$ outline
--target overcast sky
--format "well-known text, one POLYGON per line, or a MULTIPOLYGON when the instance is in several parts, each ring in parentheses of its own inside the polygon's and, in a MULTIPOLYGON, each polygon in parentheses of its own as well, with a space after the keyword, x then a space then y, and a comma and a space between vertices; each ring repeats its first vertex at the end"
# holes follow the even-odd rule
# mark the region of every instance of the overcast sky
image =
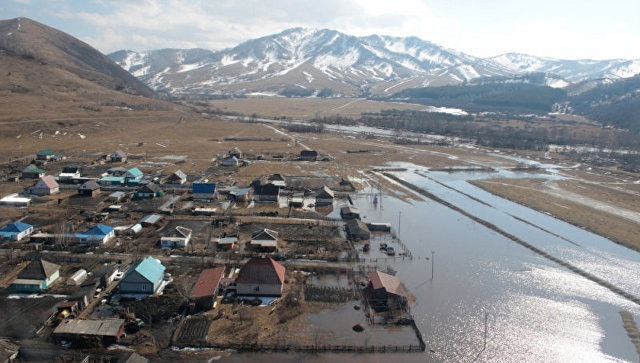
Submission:
POLYGON ((536 1, 502 0, 199 0, 0 0, 0 18, 28 17, 66 32, 85 41, 105 53, 126 49, 141 51, 162 48, 190 48, 197 47, 214 50, 231 47, 246 40, 279 32, 292 27, 330 28, 354 35, 366 35, 373 34, 417 37, 476 56, 485 57, 514 52, 568 59, 581 59, 640 58, 640 0, 540 0, 536 1))

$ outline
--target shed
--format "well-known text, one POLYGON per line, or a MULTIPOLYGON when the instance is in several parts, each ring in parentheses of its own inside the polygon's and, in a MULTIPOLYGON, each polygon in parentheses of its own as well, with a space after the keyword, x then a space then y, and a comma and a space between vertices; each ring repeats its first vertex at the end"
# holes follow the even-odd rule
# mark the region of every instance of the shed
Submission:
POLYGON ((64 181, 67 182, 71 182, 81 177, 81 172, 79 167, 75 166, 68 166, 63 168, 61 173, 58 176, 58 180, 62 182, 64 181))
POLYGON ((165 268, 160 261, 150 256, 149 256, 128 271, 119 284, 119 289, 121 293, 126 293, 145 294, 150 295, 155 293, 161 285, 163 280, 165 268))
POLYGON ((86 270, 84 269, 78 269, 72 276, 67 279, 67 285, 78 286, 80 285, 87 279, 88 275, 86 270))
POLYGON ((12 207, 28 207, 31 201, 31 198, 21 197, 19 197, 17 193, 12 193, 0 199, 0 205, 12 207))
POLYGON ((63 340, 71 341, 81 346, 85 339, 98 338, 104 346, 117 343, 120 338, 124 335, 124 319, 108 319, 92 320, 73 319, 69 320, 63 320, 53 332, 52 335, 53 340, 59 342, 63 340))
POLYGON ((127 169, 121 166, 117 166, 119 167, 113 167, 108 169, 107 172, 109 175, 114 176, 124 176, 124 175, 127 171, 127 169))
POLYGON ((127 155, 124 151, 120 150, 118 150, 111 154, 110 157, 111 162, 125 162, 127 159, 127 155))
POLYGON ((351 219, 346 221, 346 230, 348 238, 355 240, 366 240, 370 238, 370 231, 365 223, 358 219, 351 219))
POLYGON ((88 196, 94 196, 100 193, 100 185, 95 181, 91 180, 84 183, 78 188, 78 193, 79 195, 88 196))
POLYGON ((22 292, 39 292, 47 288, 60 277, 60 267, 62 266, 43 260, 34 260, 29 263, 29 265, 20 272, 15 280, 11 284, 12 289, 22 292))
POLYGON ((316 202, 316 206, 331 205, 333 204, 334 194, 333 190, 332 190, 326 186, 324 186, 315 191, 316 202))
POLYGON ((268 178, 269 183, 270 183, 277 186, 282 189, 284 189, 286 186, 286 182, 284 177, 280 174, 277 173, 272 175, 268 178))
POLYGON ((252 247, 262 252, 270 252, 277 251, 278 232, 267 228, 260 229, 262 230, 257 231, 252 234, 252 238, 250 243, 251 247, 252 247))
POLYGON ((289 204, 291 207, 300 208, 304 206, 304 194, 302 193, 294 193, 292 196, 290 201, 289 204))
POLYGON ((8 239, 18 241, 32 234, 34 230, 32 225, 21 222, 15 222, 6 226, 0 230, 0 237, 3 239, 8 239))
POLYGON ((196 311, 208 310, 212 309, 216 298, 218 294, 220 282, 223 276, 225 268, 223 267, 218 267, 216 268, 210 268, 202 271, 192 289, 189 296, 190 302, 195 304, 196 311))
POLYGON ((139 223, 143 226, 150 226, 154 225, 160 221, 162 220, 162 215, 158 214, 151 214, 142 218, 139 223))
POLYGON ((353 219, 360 219, 360 213, 358 209, 356 207, 352 206, 344 206, 342 207, 341 208, 340 213, 342 217, 344 220, 353 219))
POLYGON ((303 150, 300 153, 300 155, 299 159, 305 161, 316 161, 318 156, 318 155, 317 151, 313 150, 303 150))
POLYGON ((101 288, 105 288, 109 286, 114 280, 115 282, 115 277, 118 271, 118 265, 111 263, 113 264, 105 264, 93 271, 93 278, 99 280, 99 285, 101 288))
POLYGON ((178 170, 173 173, 167 178, 167 183, 170 184, 184 184, 187 180, 187 175, 183 172, 180 170, 178 170))
POLYGON ((284 266, 272 259, 263 256, 252 258, 242 267, 236 280, 237 290, 237 295, 254 296, 281 296, 286 271, 284 266))
POLYGON ((29 179, 37 179, 42 177, 46 174, 45 170, 39 168, 34 164, 30 164, 22 170, 22 178, 29 179))
POLYGON ((366 290, 370 302, 374 307, 387 308, 397 308, 406 306, 407 302, 408 293, 398 278, 394 276, 378 271, 373 271, 368 274, 368 279, 369 281, 366 290))
POLYGON ((253 192, 252 188, 243 188, 239 189, 233 190, 230 193, 231 197, 237 202, 246 202, 250 201, 253 194, 253 192))
POLYGON ((217 246, 217 248, 221 250, 226 251, 232 250, 238 241, 238 239, 237 235, 230 235, 228 236, 222 237, 216 240, 217 246))

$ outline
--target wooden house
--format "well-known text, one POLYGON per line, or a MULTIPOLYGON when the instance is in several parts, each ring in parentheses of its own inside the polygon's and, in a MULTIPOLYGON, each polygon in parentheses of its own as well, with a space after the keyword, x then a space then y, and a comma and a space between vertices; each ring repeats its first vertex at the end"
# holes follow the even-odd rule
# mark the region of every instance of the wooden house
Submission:
POLYGON ((254 249, 261 252, 273 252, 277 251, 278 236, 278 232, 267 228, 264 228, 260 230, 253 233, 251 241, 250 246, 254 249))
POLYGON ((124 151, 120 150, 118 150, 111 154, 110 157, 111 162, 125 162, 127 159, 127 155, 124 151))
POLYGON ((183 172, 181 170, 177 170, 168 177, 166 183, 169 184, 182 184, 186 183, 187 179, 187 175, 183 172))
POLYGON ((22 170, 22 178, 29 179, 38 179, 42 177, 46 174, 45 170, 39 168, 34 164, 30 164, 22 170))
POLYGON ((280 264, 273 259, 262 256, 253 258, 246 263, 241 269, 236 280, 237 294, 247 296, 281 296, 286 272, 285 267, 280 264))
POLYGON ((37 195, 48 195, 57 194, 59 191, 59 185, 52 175, 45 175, 34 185, 30 187, 26 188, 27 193, 37 195))
POLYGON ((210 268, 202 271, 192 289, 189 296, 190 303, 194 304, 195 311, 209 310, 213 308, 218 293, 221 280, 224 274, 225 267, 219 267, 215 268, 210 268))
POLYGON ((313 150, 302 150, 300 153, 299 159, 305 161, 316 161, 318 156, 318 155, 317 151, 313 150))
POLYGON ((326 186, 324 186, 319 189, 315 191, 315 193, 316 203, 315 201, 316 206, 321 206, 332 205, 333 203, 334 197, 334 193, 331 189, 326 186))
POLYGON ((60 270, 61 266, 44 260, 34 260, 29 263, 29 265, 20 272, 15 280, 11 284, 12 289, 19 292, 39 292, 44 290, 56 281, 60 276, 60 270))
POLYGON ((120 293, 127 293, 153 295, 161 285, 163 281, 165 268, 159 260, 155 260, 151 255, 140 262, 134 267, 127 272, 118 285, 120 293))
POLYGON ((95 181, 91 180, 82 184, 78 189, 78 193, 79 195, 92 197, 97 195, 99 194, 101 189, 99 184, 95 181))

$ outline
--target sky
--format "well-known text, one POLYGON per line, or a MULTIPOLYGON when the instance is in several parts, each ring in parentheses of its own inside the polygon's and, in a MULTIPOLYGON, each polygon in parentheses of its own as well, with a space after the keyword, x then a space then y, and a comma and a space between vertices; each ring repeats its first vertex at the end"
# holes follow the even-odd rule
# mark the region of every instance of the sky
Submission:
POLYGON ((90 44, 104 53, 125 49, 140 51, 163 48, 199 48, 218 50, 234 46, 247 40, 276 33, 294 27, 327 28, 358 36, 373 34, 399 36, 413 36, 478 57, 488 57, 511 52, 565 59, 640 59, 640 0, 417 0, 0 0, 0 19, 27 17, 66 32, 90 44))

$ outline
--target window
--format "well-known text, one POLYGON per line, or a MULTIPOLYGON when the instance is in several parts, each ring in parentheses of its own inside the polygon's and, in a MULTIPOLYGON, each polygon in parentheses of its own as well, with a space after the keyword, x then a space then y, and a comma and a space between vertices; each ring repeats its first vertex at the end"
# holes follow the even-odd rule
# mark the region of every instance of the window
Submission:
POLYGON ((259 286, 255 286, 257 287, 254 287, 253 291, 255 292, 259 292, 260 290, 259 286))

